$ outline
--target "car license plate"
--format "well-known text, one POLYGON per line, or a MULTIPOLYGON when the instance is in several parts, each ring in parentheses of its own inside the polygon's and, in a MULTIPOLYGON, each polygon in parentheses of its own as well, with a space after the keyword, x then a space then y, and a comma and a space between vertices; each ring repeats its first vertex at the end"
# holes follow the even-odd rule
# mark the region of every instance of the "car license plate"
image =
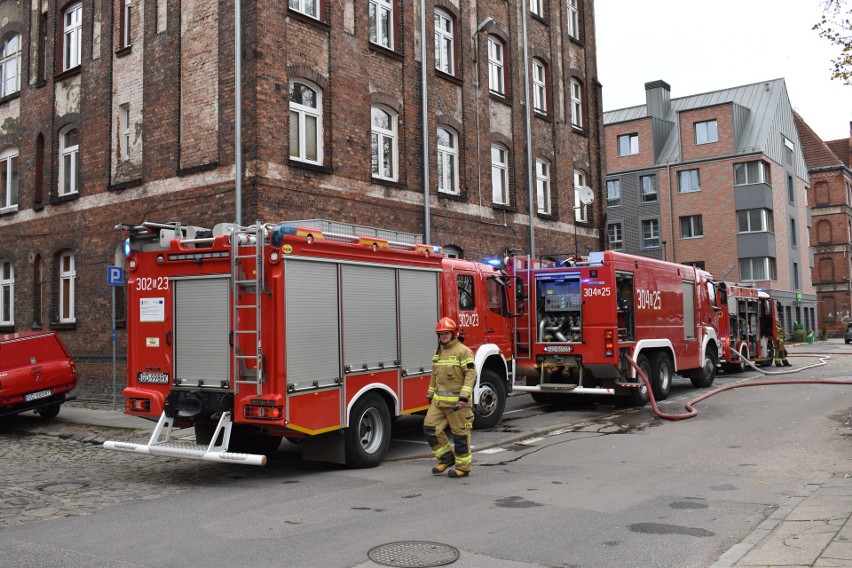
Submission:
POLYGON ((159 384, 169 384, 169 377, 167 373, 143 372, 138 372, 138 383, 159 384))
POLYGON ((49 389, 44 390, 28 394, 24 396, 25 401, 31 401, 35 400, 49 397, 51 394, 51 390, 49 389))

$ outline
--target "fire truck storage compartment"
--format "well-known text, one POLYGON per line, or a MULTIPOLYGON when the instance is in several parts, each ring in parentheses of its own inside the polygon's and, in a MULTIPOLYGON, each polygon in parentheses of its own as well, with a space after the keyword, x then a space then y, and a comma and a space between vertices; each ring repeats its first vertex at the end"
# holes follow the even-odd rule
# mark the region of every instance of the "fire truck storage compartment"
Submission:
POLYGON ((683 317, 684 339, 696 339, 695 305, 695 283, 692 281, 682 281, 683 297, 683 317))
POLYGON ((573 275, 560 274, 560 275, 538 277, 536 281, 537 293, 537 336, 539 342, 578 342, 582 340, 581 331, 582 324, 581 315, 581 286, 579 274, 573 275))
POLYGON ((346 375, 402 368, 403 376, 430 373, 435 340, 432 323, 438 320, 438 271, 296 259, 287 259, 284 269, 286 294, 285 315, 286 325, 287 381, 288 391, 298 391, 337 386, 346 375))
POLYGON ((175 279, 173 283, 174 297, 174 330, 175 384, 179 387, 199 387, 199 381, 204 381, 202 386, 227 388, 229 384, 229 291, 230 281, 228 277, 175 279))

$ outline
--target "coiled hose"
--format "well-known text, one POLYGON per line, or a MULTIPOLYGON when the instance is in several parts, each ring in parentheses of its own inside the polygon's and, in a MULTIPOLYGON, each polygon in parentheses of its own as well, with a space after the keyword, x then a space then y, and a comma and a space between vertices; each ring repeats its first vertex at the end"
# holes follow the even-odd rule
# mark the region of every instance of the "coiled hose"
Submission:
MULTIPOLYGON (((806 380, 782 380, 762 381, 732 384, 723 386, 704 393, 697 397, 688 401, 685 406, 688 412, 684 414, 670 414, 662 412, 658 407, 649 381, 645 374, 629 356, 627 359, 645 385, 649 396, 651 406, 656 416, 662 419, 672 421, 683 420, 695 417, 699 413, 693 406, 703 400, 725 391, 748 387, 775 385, 808 384, 829 384, 852 385, 852 381, 848 380, 827 379, 821 380, 812 379, 806 380)), ((840 352, 832 353, 799 353, 794 356, 815 356, 820 358, 820 362, 793 369, 789 369, 781 371, 766 371, 757 367, 749 360, 744 361, 752 368, 765 375, 779 375, 788 374, 824 365, 831 355, 848 355, 852 353, 840 352)))

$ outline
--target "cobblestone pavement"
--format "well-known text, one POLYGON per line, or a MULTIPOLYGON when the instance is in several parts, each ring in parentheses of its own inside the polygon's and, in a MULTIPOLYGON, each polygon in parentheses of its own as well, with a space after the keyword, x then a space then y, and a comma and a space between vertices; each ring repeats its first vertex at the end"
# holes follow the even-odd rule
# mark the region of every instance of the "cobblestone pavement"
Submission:
POLYGON ((200 483, 229 476, 232 472, 220 470, 216 473, 196 462, 176 459, 159 459, 147 461, 144 468, 140 468, 140 456, 107 451, 100 447, 106 439, 143 441, 145 433, 140 431, 50 423, 43 425, 21 421, 11 418, 0 419, 0 528, 22 525, 30 522, 69 516, 87 515, 123 502, 141 499, 154 499, 183 492, 200 483))

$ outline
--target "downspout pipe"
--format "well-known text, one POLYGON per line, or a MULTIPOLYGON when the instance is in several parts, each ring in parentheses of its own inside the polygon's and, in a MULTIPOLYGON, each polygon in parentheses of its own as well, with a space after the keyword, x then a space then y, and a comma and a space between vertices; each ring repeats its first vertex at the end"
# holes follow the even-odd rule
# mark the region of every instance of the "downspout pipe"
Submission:
POLYGON ((234 93, 235 103, 235 223, 240 227, 242 215, 242 181, 243 175, 242 152, 242 118, 241 114, 242 102, 241 75, 241 59, 242 55, 241 42, 241 0, 235 0, 235 46, 234 50, 235 64, 235 88, 234 93))
POLYGON ((425 7, 425 0, 421 0, 420 4, 421 66, 421 101, 423 162, 423 187, 424 209, 424 243, 431 243, 430 218, 430 205, 429 154, 427 80, 426 16, 425 7))
POLYGON ((522 14, 522 31, 524 74, 524 94, 525 118, 526 153, 528 193, 529 233, 529 254, 531 258, 535 258, 535 233, 534 220, 535 216, 534 199, 535 188, 533 174, 531 120, 529 70, 529 57, 527 23, 527 0, 522 0, 521 4, 522 14))

